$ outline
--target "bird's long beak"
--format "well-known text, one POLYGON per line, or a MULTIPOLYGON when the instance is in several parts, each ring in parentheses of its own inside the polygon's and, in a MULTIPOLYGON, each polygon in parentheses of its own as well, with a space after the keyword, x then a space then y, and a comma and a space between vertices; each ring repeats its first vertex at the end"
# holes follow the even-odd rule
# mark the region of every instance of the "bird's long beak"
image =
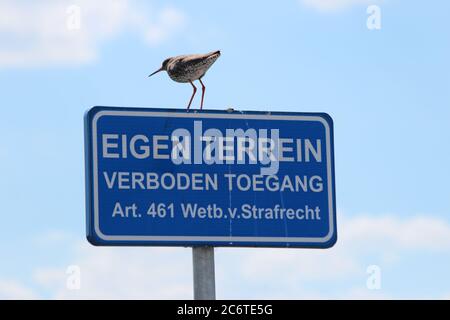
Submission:
POLYGON ((161 68, 157 70, 148 76, 149 77, 153 76, 155 74, 161 71, 163 71, 163 70, 162 66, 161 68))

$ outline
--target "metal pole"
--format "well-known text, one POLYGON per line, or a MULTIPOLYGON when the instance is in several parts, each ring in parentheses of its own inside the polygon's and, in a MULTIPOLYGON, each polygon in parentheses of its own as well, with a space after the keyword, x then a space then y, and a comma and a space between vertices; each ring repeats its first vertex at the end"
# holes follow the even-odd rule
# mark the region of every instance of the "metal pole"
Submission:
POLYGON ((194 300, 215 300, 215 282, 214 251, 214 247, 208 246, 204 246, 202 247, 193 247, 192 251, 193 255, 193 272, 194 294, 194 300))

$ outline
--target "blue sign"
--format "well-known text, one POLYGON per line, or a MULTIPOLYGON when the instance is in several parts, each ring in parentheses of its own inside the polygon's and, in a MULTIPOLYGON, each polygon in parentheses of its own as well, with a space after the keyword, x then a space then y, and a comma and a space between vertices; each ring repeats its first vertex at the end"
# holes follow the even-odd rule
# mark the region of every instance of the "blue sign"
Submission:
POLYGON ((87 239, 95 245, 183 246, 292 247, 327 248, 333 246, 337 239, 332 118, 324 113, 301 113, 233 111, 190 111, 175 109, 161 109, 92 107, 85 116, 87 239))

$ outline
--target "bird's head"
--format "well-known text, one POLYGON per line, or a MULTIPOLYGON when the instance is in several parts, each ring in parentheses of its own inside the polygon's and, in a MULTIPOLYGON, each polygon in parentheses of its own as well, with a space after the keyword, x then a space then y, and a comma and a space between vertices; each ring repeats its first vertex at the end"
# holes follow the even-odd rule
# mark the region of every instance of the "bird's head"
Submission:
POLYGON ((157 73, 161 71, 167 71, 167 67, 169 62, 170 62, 171 58, 169 58, 164 60, 161 67, 157 70, 148 76, 150 77, 157 73))

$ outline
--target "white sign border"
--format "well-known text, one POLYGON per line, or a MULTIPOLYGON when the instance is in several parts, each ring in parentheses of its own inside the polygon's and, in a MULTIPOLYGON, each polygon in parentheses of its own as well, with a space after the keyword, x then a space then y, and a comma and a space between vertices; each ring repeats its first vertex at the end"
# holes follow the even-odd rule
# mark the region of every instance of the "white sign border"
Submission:
POLYGON ((187 241, 192 242, 201 241, 224 242, 263 242, 282 243, 286 242, 311 244, 318 243, 324 243, 330 240, 333 236, 335 232, 333 197, 333 179, 331 163, 331 143, 330 128, 328 122, 323 118, 319 116, 266 114, 245 114, 195 113, 191 113, 151 111, 124 111, 104 110, 96 113, 92 120, 92 135, 93 175, 94 227, 96 235, 101 239, 105 241, 152 241, 156 242, 159 241, 166 242, 170 241, 179 242, 187 241), (307 121, 318 121, 324 125, 326 134, 326 145, 328 188, 329 224, 329 231, 327 235, 323 237, 250 237, 218 236, 166 236, 106 235, 100 230, 99 219, 98 180, 97 123, 101 116, 127 116, 160 117, 172 117, 193 118, 240 119, 273 120, 281 120, 290 121, 294 120, 307 121))

